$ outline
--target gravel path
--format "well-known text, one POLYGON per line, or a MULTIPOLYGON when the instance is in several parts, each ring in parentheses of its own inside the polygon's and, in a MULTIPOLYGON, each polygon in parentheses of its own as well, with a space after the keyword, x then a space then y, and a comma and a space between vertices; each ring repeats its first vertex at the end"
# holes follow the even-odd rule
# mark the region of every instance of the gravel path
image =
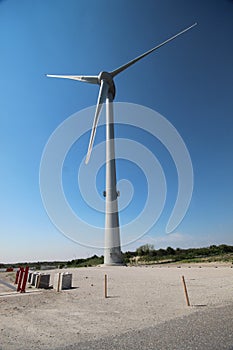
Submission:
POLYGON ((133 350, 137 349, 144 350, 210 350, 233 350, 233 304, 226 307, 215 308, 207 310, 203 309, 193 314, 177 319, 160 324, 155 327, 147 328, 141 330, 131 331, 117 336, 105 337, 100 340, 75 344, 72 346, 55 349, 58 350, 72 350, 76 349, 83 350, 119 350, 133 350))

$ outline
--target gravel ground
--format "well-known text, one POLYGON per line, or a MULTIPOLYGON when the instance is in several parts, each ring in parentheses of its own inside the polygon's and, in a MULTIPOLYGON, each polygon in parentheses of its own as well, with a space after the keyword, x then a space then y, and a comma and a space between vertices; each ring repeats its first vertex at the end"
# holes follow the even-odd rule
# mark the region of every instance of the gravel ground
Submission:
POLYGON ((110 337, 106 337, 99 340, 75 344, 68 347, 58 348, 55 350, 72 350, 76 349, 83 350, 115 350, 119 349, 124 350, 133 350, 137 349, 144 350, 201 350, 233 350, 233 304, 226 307, 216 308, 207 311, 203 310, 186 317, 180 318, 151 327, 140 330, 133 331, 110 337))
MULTIPOLYGON (((30 288, 25 295, 7 290, 7 285, 0 284, 0 350, 93 349, 123 349, 159 349, 229 349, 233 345, 230 338, 231 334, 233 293, 233 269, 228 266, 213 266, 203 267, 198 266, 170 267, 104 267, 73 269, 66 270, 73 274, 73 289, 57 293, 53 290, 41 290, 30 288), (186 306, 181 278, 184 274, 192 307, 186 306), (104 298, 104 274, 108 274, 108 299, 104 298)), ((8 283, 14 279, 12 274, 0 273, 0 279, 8 283)), ((53 280, 53 276, 57 271, 50 271, 53 280)))

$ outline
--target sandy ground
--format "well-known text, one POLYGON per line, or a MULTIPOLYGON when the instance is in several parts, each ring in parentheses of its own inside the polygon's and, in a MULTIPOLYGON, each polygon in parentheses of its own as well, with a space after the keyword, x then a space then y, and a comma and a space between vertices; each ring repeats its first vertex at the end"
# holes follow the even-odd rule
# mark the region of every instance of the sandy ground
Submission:
MULTIPOLYGON (((159 325, 166 321, 184 317, 196 313, 202 313, 218 307, 231 306, 233 302, 233 269, 230 265, 210 264, 201 267, 197 265, 179 266, 122 267, 98 267, 62 270, 71 272, 73 276, 73 289, 57 293, 52 289, 48 290, 28 289, 25 294, 19 294, 0 283, 0 350, 21 349, 53 349, 67 347, 87 341, 99 341, 104 338, 159 325), (183 287, 180 279, 184 274, 192 307, 186 307, 183 287), (104 274, 108 275, 108 299, 104 298, 104 274)), ((0 279, 9 282, 14 276, 9 273, 0 273, 0 279)), ((51 284, 53 281, 53 274, 59 271, 54 269, 51 273, 51 284)))

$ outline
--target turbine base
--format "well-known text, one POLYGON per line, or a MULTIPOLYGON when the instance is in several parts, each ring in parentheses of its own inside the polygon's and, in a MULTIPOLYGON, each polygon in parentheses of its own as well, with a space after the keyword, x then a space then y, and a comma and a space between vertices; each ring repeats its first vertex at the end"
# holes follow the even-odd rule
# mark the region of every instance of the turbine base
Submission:
POLYGON ((119 247, 109 248, 105 248, 104 261, 104 265, 107 266, 121 266, 123 265, 123 261, 121 252, 120 245, 119 247))

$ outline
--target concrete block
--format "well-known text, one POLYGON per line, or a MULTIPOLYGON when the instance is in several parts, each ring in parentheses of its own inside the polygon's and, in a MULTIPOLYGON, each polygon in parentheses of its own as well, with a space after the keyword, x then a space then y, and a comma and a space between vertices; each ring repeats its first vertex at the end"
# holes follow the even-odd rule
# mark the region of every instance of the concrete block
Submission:
POLYGON ((62 276, 62 289, 61 287, 62 291, 64 289, 71 289, 72 287, 72 274, 67 272, 65 273, 63 273, 62 276))
POLYGON ((36 272, 32 274, 31 279, 31 285, 34 286, 35 286, 36 280, 37 277, 39 273, 36 272))
POLYGON ((28 276, 28 283, 31 283, 31 279, 33 272, 31 271, 29 271, 28 276))
POLYGON ((42 288, 47 289, 49 288, 50 278, 50 274, 38 274, 36 278, 35 284, 36 288, 42 288))
POLYGON ((53 288, 57 291, 68 289, 71 289, 72 287, 72 274, 67 272, 63 272, 65 273, 57 273, 54 278, 54 283, 53 288))

